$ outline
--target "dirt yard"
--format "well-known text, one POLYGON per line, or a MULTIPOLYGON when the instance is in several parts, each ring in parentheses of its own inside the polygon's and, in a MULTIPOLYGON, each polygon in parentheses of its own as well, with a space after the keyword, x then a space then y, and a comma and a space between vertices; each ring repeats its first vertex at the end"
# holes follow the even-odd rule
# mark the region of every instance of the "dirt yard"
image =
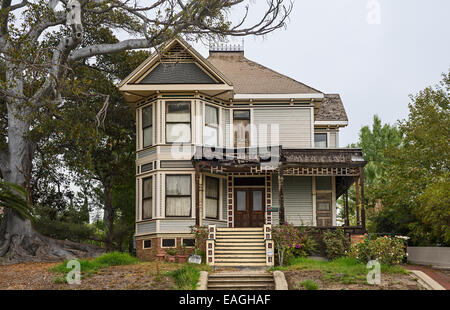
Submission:
POLYGON ((290 270, 288 271, 283 271, 288 283, 289 290, 306 290, 301 283, 304 281, 309 279, 315 282, 319 286, 319 290, 423 290, 424 288, 418 284, 416 280, 412 276, 404 274, 381 274, 381 285, 370 285, 362 283, 353 283, 347 284, 340 281, 327 281, 323 280, 323 275, 321 271, 317 270, 290 270))
POLYGON ((124 289, 143 290, 159 290, 173 289, 174 285, 173 279, 162 275, 163 272, 179 268, 179 264, 159 263, 160 275, 158 276, 156 272, 156 264, 152 262, 133 265, 115 266, 99 270, 98 272, 90 276, 82 276, 81 285, 68 285, 54 280, 60 275, 48 270, 59 263, 32 263, 13 265, 0 266, 0 290, 55 290, 68 289, 106 290, 115 289, 120 290, 124 289))

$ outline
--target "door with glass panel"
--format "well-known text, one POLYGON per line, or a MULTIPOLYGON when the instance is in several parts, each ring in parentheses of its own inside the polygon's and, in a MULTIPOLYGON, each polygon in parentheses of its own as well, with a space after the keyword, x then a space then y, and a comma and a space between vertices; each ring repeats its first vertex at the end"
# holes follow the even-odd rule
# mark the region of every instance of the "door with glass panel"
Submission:
POLYGON ((234 225, 236 227, 262 227, 264 224, 264 189, 235 189, 235 202, 234 225))

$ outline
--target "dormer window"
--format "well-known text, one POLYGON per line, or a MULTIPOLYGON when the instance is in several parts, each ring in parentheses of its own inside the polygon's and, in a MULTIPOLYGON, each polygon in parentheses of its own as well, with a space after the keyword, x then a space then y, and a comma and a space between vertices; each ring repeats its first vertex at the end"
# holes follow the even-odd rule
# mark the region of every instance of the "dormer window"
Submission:
POLYGON ((144 148, 152 145, 153 143, 153 136, 152 138, 153 132, 153 124, 152 109, 152 105, 145 107, 142 110, 142 122, 143 142, 143 146, 144 148))
POLYGON ((170 102, 166 102, 166 143, 191 143, 191 101, 172 101, 170 102))
POLYGON ((204 144, 208 146, 217 146, 218 144, 218 133, 219 123, 218 119, 219 117, 219 113, 218 108, 215 107, 210 105, 206 105, 205 108, 205 116, 204 139, 204 144))
POLYGON ((318 148, 326 148, 328 147, 327 142, 327 133, 315 133, 314 136, 315 147, 318 148))

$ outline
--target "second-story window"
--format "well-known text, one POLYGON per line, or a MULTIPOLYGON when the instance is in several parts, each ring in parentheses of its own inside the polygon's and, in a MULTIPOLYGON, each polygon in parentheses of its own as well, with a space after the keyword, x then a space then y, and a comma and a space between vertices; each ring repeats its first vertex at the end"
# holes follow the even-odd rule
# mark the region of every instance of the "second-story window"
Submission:
POLYGON ((315 133, 314 136, 315 147, 318 148, 327 148, 327 134, 325 133, 315 133))
POLYGON ((152 113, 152 105, 145 107, 142 110, 142 122, 143 142, 143 146, 144 148, 152 145, 153 143, 152 138, 153 132, 152 128, 153 128, 152 120, 153 122, 152 113))
POLYGON ((204 140, 204 144, 210 146, 217 146, 218 144, 218 130, 219 126, 218 117, 219 112, 217 108, 213 106, 207 105, 205 107, 205 117, 204 140))
POLYGON ((166 143, 191 143, 191 114, 190 110, 191 102, 189 101, 174 101, 172 102, 166 102, 166 143))
POLYGON ((250 127, 250 110, 234 110, 233 113, 234 140, 234 147, 236 148, 245 147, 249 147, 250 127))

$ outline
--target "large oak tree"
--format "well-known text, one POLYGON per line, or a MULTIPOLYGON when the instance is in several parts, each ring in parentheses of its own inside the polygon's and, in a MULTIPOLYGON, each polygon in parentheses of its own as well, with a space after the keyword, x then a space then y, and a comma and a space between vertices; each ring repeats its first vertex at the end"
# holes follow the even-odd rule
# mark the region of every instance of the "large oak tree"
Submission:
MULTIPOLYGON (((29 186, 36 143, 31 137, 36 117, 50 105, 64 105, 63 88, 67 91, 67 82, 75 65, 81 62, 88 62, 92 57, 143 48, 157 48, 166 41, 180 34, 189 40, 221 36, 263 35, 284 26, 292 8, 292 3, 285 4, 285 0, 268 0, 266 12, 253 24, 247 22, 249 7, 244 0, 158 0, 152 1, 120 0, 0 0, 0 52, 2 73, 0 87, 2 119, 7 121, 2 126, 0 145, 0 171, 3 179, 19 185, 29 186), (113 31, 126 31, 129 35, 129 39, 111 43, 98 43, 90 41, 88 33, 99 29, 109 29, 113 31), (230 14, 233 8, 242 8, 242 19, 233 24, 230 14)), ((56 242, 35 232, 29 220, 22 218, 12 208, 7 208, 0 229, 0 257, 6 255, 9 260, 49 260, 71 257, 89 249, 67 242, 56 242)))

